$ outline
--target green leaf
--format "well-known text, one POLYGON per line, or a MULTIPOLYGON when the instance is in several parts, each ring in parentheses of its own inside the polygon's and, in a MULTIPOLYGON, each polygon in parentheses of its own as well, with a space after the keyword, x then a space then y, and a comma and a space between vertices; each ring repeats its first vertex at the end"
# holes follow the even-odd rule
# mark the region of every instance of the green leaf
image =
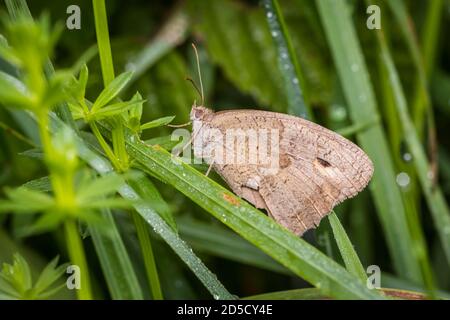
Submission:
POLYGON ((94 103, 92 107, 91 111, 94 112, 100 109, 117 96, 120 92, 126 85, 132 76, 132 72, 125 72, 116 77, 100 94, 94 103))
POLYGON ((16 296, 20 298, 25 299, 32 288, 32 278, 30 269, 28 264, 24 258, 20 254, 16 253, 13 258, 13 263, 12 265, 4 263, 0 277, 10 285, 3 287, 6 291, 12 293, 11 287, 16 292, 16 296))
POLYGON ((48 297, 54 294, 63 287, 58 287, 56 291, 51 290, 51 286, 65 274, 68 265, 68 263, 57 266, 58 264, 59 257, 57 256, 47 265, 41 273, 38 279, 34 285, 34 290, 36 295, 42 297, 48 297))
POLYGON ((125 182, 122 176, 112 173, 107 175, 88 179, 82 182, 77 188, 77 197, 80 203, 88 203, 92 200, 100 198, 104 196, 109 195, 115 193, 118 188, 125 182))
POLYGON ((25 85, 20 80, 5 73, 0 70, 0 102, 6 107, 13 107, 26 109, 32 107, 33 103, 32 99, 25 85))
POLYGON ((87 87, 87 83, 89 76, 89 71, 85 63, 83 65, 80 70, 79 77, 78 81, 79 87, 78 99, 81 101, 84 101, 86 88, 87 87))
POLYGON ((88 119, 89 121, 96 120, 100 120, 120 114, 133 108, 144 102, 144 100, 139 101, 135 101, 132 100, 124 102, 120 102, 110 105, 106 106, 98 110, 94 111, 92 109, 88 119))
MULTIPOLYGON (((129 110, 127 119, 128 125, 130 129, 137 133, 140 133, 140 124, 142 115, 143 107, 143 103, 141 102, 139 103, 138 103, 130 109, 129 110)), ((131 101, 138 102, 136 101, 141 101, 143 100, 141 95, 139 92, 135 92, 137 93, 132 97, 131 101)))
POLYGON ((139 129, 144 130, 162 126, 164 126, 172 122, 175 117, 176 116, 169 116, 161 118, 160 118, 146 123, 141 125, 139 129))
POLYGON ((21 187, 14 189, 6 189, 5 191, 10 201, 5 200, 0 202, 0 212, 4 212, 13 211, 17 213, 32 213, 47 210, 55 205, 53 198, 44 193, 36 191, 23 187, 21 187))

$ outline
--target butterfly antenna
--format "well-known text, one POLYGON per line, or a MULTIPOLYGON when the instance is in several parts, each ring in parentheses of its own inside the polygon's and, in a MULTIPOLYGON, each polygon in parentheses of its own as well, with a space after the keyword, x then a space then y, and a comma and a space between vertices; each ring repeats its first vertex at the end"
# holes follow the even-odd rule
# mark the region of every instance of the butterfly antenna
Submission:
POLYGON ((200 66, 199 57, 197 49, 195 45, 195 44, 192 43, 192 46, 194 50, 196 58, 197 68, 199 78, 200 86, 201 104, 203 107, 204 103, 204 93, 202 81, 200 66))
MULTIPOLYGON (((202 93, 193 79, 189 77, 186 77, 186 80, 190 82, 198 93, 202 100, 203 102, 203 98, 202 93)), ((195 105, 197 104, 195 103, 194 103, 195 105)))

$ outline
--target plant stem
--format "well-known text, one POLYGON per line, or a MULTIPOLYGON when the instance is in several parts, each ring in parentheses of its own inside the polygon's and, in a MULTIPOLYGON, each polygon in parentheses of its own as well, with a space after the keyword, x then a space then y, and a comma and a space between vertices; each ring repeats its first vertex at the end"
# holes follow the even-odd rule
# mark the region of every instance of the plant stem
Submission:
MULTIPOLYGON (((93 4, 97 41, 104 84, 105 88, 115 77, 114 72, 114 68, 111 49, 106 11, 105 2, 104 0, 93 0, 93 4)), ((118 161, 119 165, 116 169, 122 172, 128 171, 129 165, 129 159, 127 154, 123 137, 124 132, 123 129, 123 123, 119 117, 116 122, 115 120, 112 132, 113 149, 118 161)))
POLYGON ((106 87, 115 78, 114 71, 110 42, 107 19, 106 9, 105 4, 105 0, 93 0, 93 6, 97 39, 97 43, 99 52, 100 59, 104 85, 106 87))
POLYGON ((103 149, 111 162, 112 162, 116 170, 120 171, 120 164, 116 156, 109 145, 105 140, 101 134, 96 124, 93 120, 90 124, 91 129, 103 149))
POLYGON ((131 215, 132 215, 133 220, 136 227, 138 238, 140 243, 141 251, 143 256, 145 267, 153 299, 158 300, 162 300, 163 296, 159 280, 157 269, 151 244, 150 235, 147 224, 141 216, 137 213, 133 211, 131 215))
MULTIPOLYGON (((93 0, 93 4, 97 39, 104 84, 105 88, 114 78, 114 68, 110 43, 106 10, 105 4, 105 0, 93 0)), ((122 172, 126 172, 129 168, 129 157, 125 147, 124 130, 122 119, 118 116, 113 122, 114 124, 111 133, 114 155, 112 155, 109 146, 104 140, 94 123, 93 128, 94 132, 113 163, 117 171, 122 172)), ((150 237, 145 223, 135 217, 136 213, 134 211, 132 214, 137 231, 141 249, 143 254, 148 278, 154 299, 163 299, 153 254, 151 246, 150 237)))
MULTIPOLYGON (((92 299, 88 269, 83 246, 77 228, 75 220, 71 219, 67 219, 65 223, 65 235, 70 258, 73 264, 77 265, 80 269, 81 273, 81 288, 77 292, 78 299, 87 300, 92 299)), ((73 178, 71 173, 63 176, 52 172, 50 167, 50 176, 54 194, 57 201, 57 203, 67 206, 68 203, 72 203, 74 199, 73 178)), ((47 161, 51 159, 53 151, 50 135, 48 131, 48 120, 47 109, 42 108, 44 111, 37 113, 39 129, 42 147, 44 152, 44 156, 47 161)), ((60 212, 60 214, 64 214, 67 212, 60 212)))
POLYGON ((76 221, 72 219, 68 219, 64 224, 69 255, 71 262, 79 267, 81 274, 80 273, 81 279, 81 288, 77 292, 78 299, 83 300, 92 300, 92 294, 90 284, 88 268, 82 243, 77 227, 76 221))

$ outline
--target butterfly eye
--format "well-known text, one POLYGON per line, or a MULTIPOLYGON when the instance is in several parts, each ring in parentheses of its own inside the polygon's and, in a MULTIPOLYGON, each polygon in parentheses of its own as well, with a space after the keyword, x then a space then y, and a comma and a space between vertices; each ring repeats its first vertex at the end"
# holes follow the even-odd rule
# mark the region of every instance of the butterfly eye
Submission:
POLYGON ((204 111, 203 109, 198 108, 196 109, 195 109, 194 113, 194 117, 197 119, 199 119, 203 117, 204 111))

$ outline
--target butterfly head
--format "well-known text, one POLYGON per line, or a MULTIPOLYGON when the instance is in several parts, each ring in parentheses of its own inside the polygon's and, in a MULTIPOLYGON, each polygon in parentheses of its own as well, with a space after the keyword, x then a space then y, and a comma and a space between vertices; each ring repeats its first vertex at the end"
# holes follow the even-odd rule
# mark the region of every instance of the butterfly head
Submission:
POLYGON ((213 112, 212 110, 202 106, 197 106, 195 103, 192 107, 190 114, 190 120, 193 121, 202 121, 208 115, 212 114, 213 112))

